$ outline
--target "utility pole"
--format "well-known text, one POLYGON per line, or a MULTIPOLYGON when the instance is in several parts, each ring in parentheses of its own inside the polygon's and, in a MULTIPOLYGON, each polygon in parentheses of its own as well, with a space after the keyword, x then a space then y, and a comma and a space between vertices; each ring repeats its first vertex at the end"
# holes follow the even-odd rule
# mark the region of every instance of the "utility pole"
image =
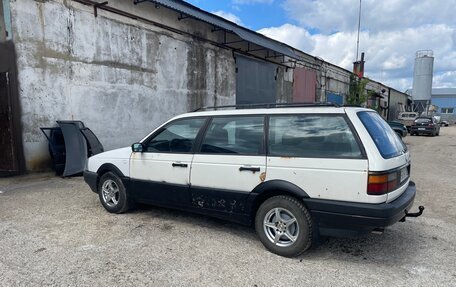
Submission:
POLYGON ((359 49, 359 44, 360 30, 361 14, 361 4, 362 0, 360 0, 359 7, 358 25, 357 38, 356 56, 355 62, 356 61, 358 61, 359 49))

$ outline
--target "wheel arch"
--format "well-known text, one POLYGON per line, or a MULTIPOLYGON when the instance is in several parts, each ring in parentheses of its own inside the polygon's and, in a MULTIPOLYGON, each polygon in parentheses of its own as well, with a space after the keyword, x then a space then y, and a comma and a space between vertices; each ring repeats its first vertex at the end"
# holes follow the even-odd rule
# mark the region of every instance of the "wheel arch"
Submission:
POLYGON ((124 184, 125 186, 125 181, 123 180, 125 177, 121 170, 113 164, 111 163, 105 163, 99 167, 96 173, 97 173, 97 175, 96 186, 98 190, 98 187, 100 179, 104 174, 108 172, 112 172, 116 174, 116 175, 120 177, 124 184))
POLYGON ((113 164, 111 163, 105 163, 98 168, 97 172, 99 179, 104 173, 108 172, 112 172, 116 173, 119 177, 125 177, 123 173, 120 170, 120 169, 113 164))
MULTIPOLYGON (((269 198, 279 195, 287 195, 295 197, 299 199, 306 198, 310 198, 308 194, 304 190, 298 186, 290 182, 282 180, 269 180, 271 181, 264 182, 255 187, 252 191, 248 199, 247 206, 250 206, 249 212, 251 219, 254 219, 257 211, 260 205, 269 198)), ((306 204, 303 202, 304 206, 306 204)))

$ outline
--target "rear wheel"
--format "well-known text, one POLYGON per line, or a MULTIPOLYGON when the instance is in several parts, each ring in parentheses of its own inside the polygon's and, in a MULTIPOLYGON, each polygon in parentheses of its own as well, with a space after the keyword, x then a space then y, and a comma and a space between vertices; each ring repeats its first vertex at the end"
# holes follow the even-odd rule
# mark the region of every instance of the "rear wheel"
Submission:
POLYGON ((126 191, 125 187, 119 177, 115 173, 111 172, 107 172, 101 176, 98 186, 99 199, 103 206, 106 210, 112 213, 122 213, 128 211, 129 207, 129 202, 126 191))
POLYGON ((285 196, 281 195, 270 198, 263 203, 259 208, 256 214, 255 221, 255 228, 260 240, 267 249, 276 254, 287 257, 293 257, 299 255, 310 247, 312 242, 312 219, 309 212, 302 202, 295 198, 290 196, 285 196))

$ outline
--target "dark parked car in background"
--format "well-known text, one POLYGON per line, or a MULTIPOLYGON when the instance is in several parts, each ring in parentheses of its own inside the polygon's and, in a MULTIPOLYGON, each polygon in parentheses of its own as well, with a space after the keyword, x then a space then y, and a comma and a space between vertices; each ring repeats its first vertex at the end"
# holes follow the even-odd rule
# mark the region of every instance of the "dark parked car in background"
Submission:
POLYGON ((414 122, 412 126, 411 125, 410 133, 411 135, 426 134, 433 136, 439 136, 440 126, 435 118, 431 117, 418 117, 414 122))
POLYGON ((401 137, 403 137, 407 136, 408 131, 405 125, 399 122, 392 121, 388 121, 389 126, 401 137))

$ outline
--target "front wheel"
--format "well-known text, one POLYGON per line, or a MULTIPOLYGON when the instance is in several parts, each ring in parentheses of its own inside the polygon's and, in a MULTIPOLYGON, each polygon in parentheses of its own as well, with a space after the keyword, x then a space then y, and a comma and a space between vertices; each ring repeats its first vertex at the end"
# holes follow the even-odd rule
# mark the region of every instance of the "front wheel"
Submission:
POLYGON ((129 204, 125 187, 119 177, 115 173, 111 172, 107 172, 101 176, 98 186, 98 192, 100 201, 105 209, 109 212, 114 213, 122 213, 128 211, 129 207, 129 204))
POLYGON ((287 257, 293 257, 299 255, 311 246, 312 238, 312 219, 310 213, 301 201, 293 197, 281 195, 269 198, 259 208, 256 214, 255 221, 255 228, 260 240, 267 249, 276 254, 287 257))

